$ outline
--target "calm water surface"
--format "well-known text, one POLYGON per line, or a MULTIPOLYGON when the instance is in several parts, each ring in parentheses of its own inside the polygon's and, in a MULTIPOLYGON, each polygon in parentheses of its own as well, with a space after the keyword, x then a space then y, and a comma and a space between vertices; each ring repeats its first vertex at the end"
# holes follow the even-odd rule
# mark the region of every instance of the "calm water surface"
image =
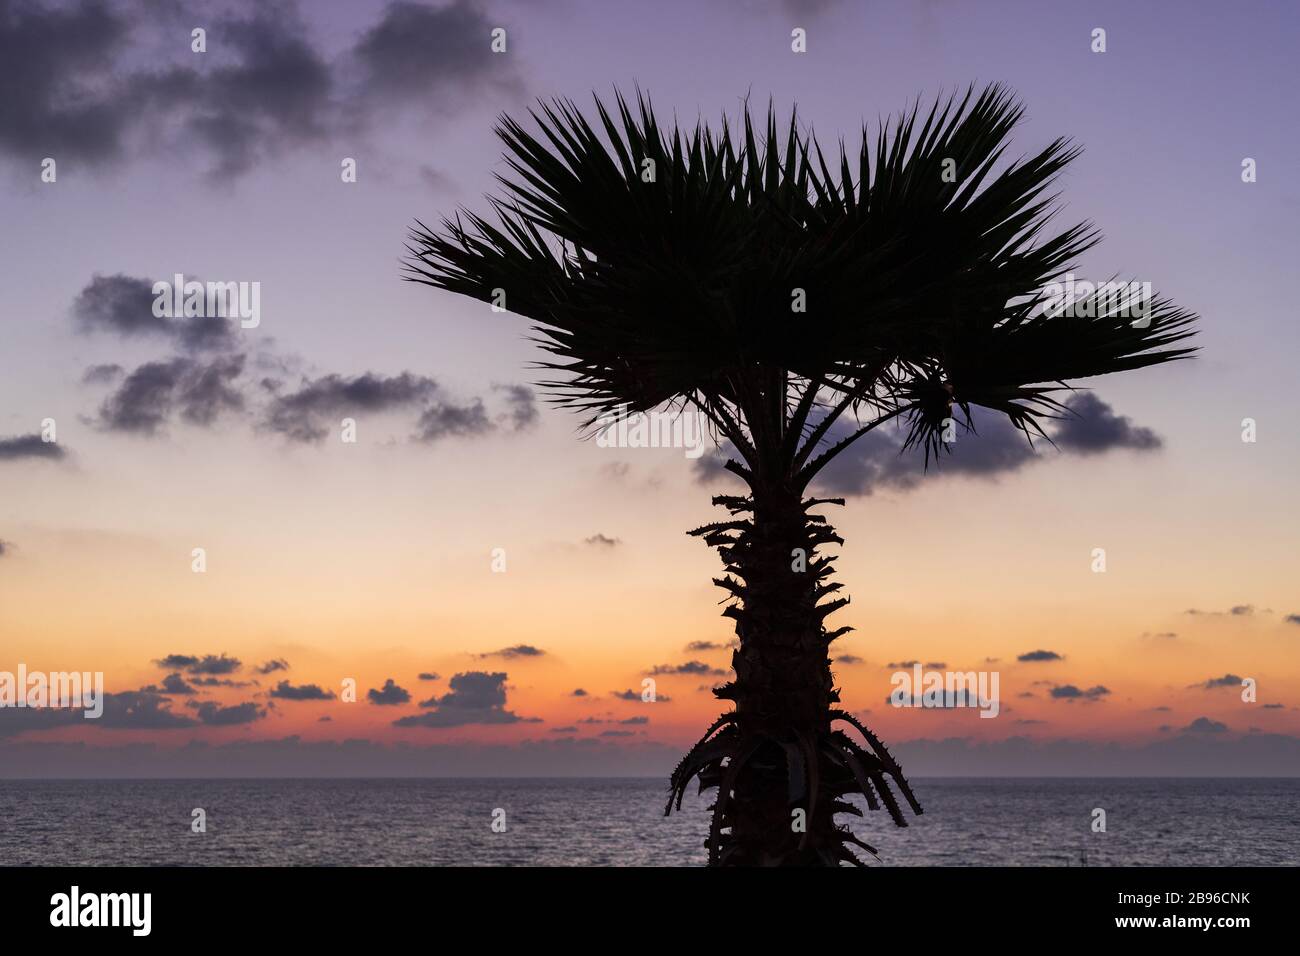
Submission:
MULTIPOLYGON (((685 801, 682 813, 662 817, 667 787, 658 779, 285 780, 0 781, 0 865, 536 865, 665 866, 702 865, 709 798, 685 801), (191 811, 198 806, 206 810, 207 833, 191 833, 191 811), (505 809, 506 833, 493 833, 491 823, 495 808, 505 809)), ((906 829, 895 829, 882 811, 854 824, 860 836, 880 850, 883 865, 1114 865, 1300 865, 1300 779, 1017 779, 923 779, 913 782, 926 813, 906 829), (1106 809, 1107 833, 1091 833, 1092 810, 1106 809)))

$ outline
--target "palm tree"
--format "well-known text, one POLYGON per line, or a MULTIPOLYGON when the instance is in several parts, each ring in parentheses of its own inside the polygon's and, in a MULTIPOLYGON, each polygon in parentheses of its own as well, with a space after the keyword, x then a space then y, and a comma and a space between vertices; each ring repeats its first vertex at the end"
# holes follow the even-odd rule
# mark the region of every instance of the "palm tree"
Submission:
POLYGON ((1031 158, 1006 164, 1001 157, 1022 109, 1004 88, 994 86, 906 112, 863 138, 854 165, 842 145, 829 166, 812 133, 801 131, 793 113, 783 135, 769 106, 764 135, 756 133, 747 105, 736 127, 664 130, 639 91, 635 110, 618 94, 612 111, 597 98, 591 122, 569 100, 543 104, 532 114, 539 137, 506 116, 496 126, 512 176, 498 176, 506 195, 490 200, 497 222, 463 211, 433 231, 417 220, 409 239, 405 278, 494 303, 533 321, 553 401, 585 414, 588 425, 620 413, 672 409, 702 414, 733 457, 724 466, 746 483, 748 494, 714 497, 729 517, 689 532, 720 552, 726 573, 713 581, 727 593, 738 639, 733 680, 713 692, 731 703, 671 775, 668 813, 692 780, 718 790, 706 843, 710 865, 861 865, 853 846, 876 853, 834 817, 883 805, 898 826, 907 824, 891 781, 914 813, 923 812, 896 761, 873 733, 838 703, 827 647, 851 628, 827 629, 826 617, 846 604, 825 548, 843 543, 816 508, 844 501, 807 496, 817 474, 858 438, 892 420, 906 431, 904 446, 937 458, 955 421, 970 430, 972 405, 1003 415, 1029 439, 1045 436, 1039 421, 1067 411, 1053 395, 1072 380, 1167 362, 1195 351, 1168 347, 1192 335, 1195 316, 1156 298, 1142 321, 1099 311, 1047 309, 1044 288, 1099 238, 1087 223, 1044 237, 1057 198, 1046 191, 1078 150, 1059 139, 1031 158))

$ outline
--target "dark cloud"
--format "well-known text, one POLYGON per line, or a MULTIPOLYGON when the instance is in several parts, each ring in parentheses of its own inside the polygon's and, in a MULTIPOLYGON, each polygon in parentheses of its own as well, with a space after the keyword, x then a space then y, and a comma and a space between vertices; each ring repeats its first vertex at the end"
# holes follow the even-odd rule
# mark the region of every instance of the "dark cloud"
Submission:
POLYGON ((292 4, 255 6, 246 16, 190 13, 184 5, 169 6, 177 16, 160 18, 158 4, 115 4, 99 0, 75 0, 54 10, 27 0, 0 2, 0 64, 21 83, 21 93, 0 101, 0 152, 29 161, 50 155, 71 166, 101 164, 132 154, 196 152, 209 162, 208 178, 223 183, 290 149, 355 137, 369 127, 369 118, 382 107, 408 107, 447 114, 461 111, 487 93, 517 96, 523 88, 512 51, 498 56, 490 51, 492 24, 474 3, 462 0, 438 8, 414 3, 392 3, 355 45, 332 58, 320 50, 292 4), (190 52, 187 33, 193 19, 207 30, 208 51, 199 57, 190 52), (158 57, 160 29, 169 31, 171 57, 158 57))
POLYGON ((601 533, 597 533, 584 539, 584 543, 590 545, 605 548, 611 548, 615 547, 621 543, 620 539, 609 537, 601 533))
POLYGON ((697 675, 720 676, 726 675, 726 671, 711 666, 699 661, 692 660, 676 665, 658 665, 645 672, 651 676, 672 675, 697 675))
POLYGON ((506 672, 491 673, 472 671, 455 674, 449 681, 449 693, 421 705, 431 707, 428 712, 402 718, 394 722, 394 726, 442 728, 481 724, 510 724, 527 720, 506 709, 506 672))
POLYGON ((267 712, 253 702, 246 702, 235 705, 224 706, 212 701, 205 701, 200 703, 190 702, 190 706, 195 710, 199 719, 203 724, 211 726, 231 726, 251 723, 264 718, 267 712))
POLYGON ((513 659, 545 656, 545 651, 536 647, 525 644, 520 644, 494 651, 474 655, 481 659, 500 657, 504 659, 513 659))
POLYGON ((185 715, 172 712, 168 698, 160 694, 151 692, 147 689, 105 695, 104 715, 91 723, 110 729, 175 729, 194 726, 196 722, 185 715))
POLYGON ((0 556, 5 555, 7 551, 11 546, 9 543, 4 541, 5 540, 0 539, 0 556))
POLYGON ((87 367, 82 375, 82 383, 92 385, 112 384, 122 377, 124 373, 123 367, 115 363, 94 365, 87 367))
POLYGON ((1181 729, 1186 733, 1200 733, 1217 734, 1226 733, 1229 729, 1226 724, 1212 720, 1203 716, 1195 719, 1187 726, 1181 729))
POLYGON ((36 458, 56 460, 64 458, 66 454, 65 449, 57 443, 45 441, 40 434, 34 433, 6 438, 0 438, 0 462, 31 458, 36 458))
POLYGON ((1109 689, 1101 685, 1097 685, 1085 690, 1071 684, 1052 687, 1049 691, 1050 697, 1054 699, 1075 700, 1073 699, 1096 700, 1111 694, 1109 689))
POLYGON ((1187 609, 1184 613, 1191 616, 1229 616, 1246 617, 1255 615, 1256 609, 1254 605, 1246 604, 1232 606, 1226 611, 1207 611, 1193 608, 1187 609))
MULTIPOLYGON (((918 449, 903 450, 904 427, 883 426, 860 437, 836 457, 818 475, 813 484, 820 493, 842 496, 864 496, 882 488, 898 492, 914 490, 924 481, 953 476, 993 479, 1016 471, 1044 456, 1004 417, 975 407, 972 411, 972 430, 958 423, 956 438, 938 460, 932 459, 927 473, 923 453, 918 449)), ((1055 431, 1049 431, 1059 453, 1091 455, 1115 449, 1152 450, 1160 447, 1160 439, 1148 429, 1135 427, 1092 393, 1079 392, 1066 402, 1067 413, 1056 422, 1055 431)), ((726 445, 715 452, 701 456, 693 464, 696 479, 708 483, 728 474, 722 467, 728 457, 735 457, 734 449, 726 445)), ((854 420, 840 420, 831 426, 822 442, 823 450, 846 438, 858 427, 854 420)))
POLYGON ((1061 655, 1053 651, 1040 649, 1018 655, 1017 660, 1021 662, 1038 662, 1059 661, 1064 659, 1061 655))
POLYGON ((182 357, 143 364, 130 373, 123 382, 101 405, 95 422, 102 430, 128 432, 146 435, 156 434, 176 412, 185 423, 200 426, 210 426, 222 412, 243 410, 244 397, 232 384, 244 370, 244 355, 219 357, 208 362, 182 357))
POLYGON ((448 437, 477 437, 493 431, 495 427, 488 415, 481 399, 475 399, 463 404, 452 401, 438 401, 423 411, 417 423, 414 438, 419 441, 429 443, 448 437))
POLYGON ((364 71, 363 95, 376 105, 410 100, 425 108, 433 106, 445 111, 462 106, 488 87, 516 94, 523 91, 508 44, 506 54, 492 54, 490 47, 492 28, 505 25, 492 22, 469 0, 457 0, 441 8, 403 1, 388 4, 379 22, 362 36, 354 52, 364 71))
MULTIPOLYGON (((620 691, 611 691, 610 696, 621 700, 642 703, 642 692, 630 689, 620 691)), ((656 692, 655 697, 655 702, 660 703, 672 700, 668 695, 656 692)))
POLYGON ((404 704, 410 701, 410 693, 394 683, 394 679, 388 678, 381 689, 368 689, 367 696, 371 703, 378 705, 389 706, 404 704))
POLYGON ((550 733, 577 733, 577 727, 572 725, 567 726, 551 728, 550 733))
POLYGON ((107 89, 104 80, 128 33, 128 25, 107 3, 81 0, 62 9, 46 9, 36 3, 0 3, 0 59, 8 79, 17 84, 0 101, 0 150, 25 158, 74 156, 90 163, 112 158, 120 154, 122 128, 129 116, 129 105, 111 85, 107 89))
POLYGON ((155 693, 168 696, 186 696, 198 693, 194 686, 187 682, 179 672, 167 675, 160 685, 152 685, 142 689, 142 693, 155 693))
POLYGON ((1295 613, 1289 614, 1284 618, 1284 623, 1300 625, 1300 613, 1295 613))
POLYGON ((219 655, 208 654, 201 657, 182 654, 172 654, 153 662, 159 667, 169 670, 178 670, 193 675, 226 675, 238 671, 243 664, 240 660, 223 653, 219 655))
POLYGON ((584 689, 580 688, 575 688, 577 689, 573 690, 570 696, 577 697, 584 697, 589 696, 588 692, 584 689))
POLYGON ((391 377, 368 372, 354 377, 331 374, 315 379, 304 379, 297 391, 273 397, 265 418, 266 427, 294 441, 303 442, 318 442, 326 437, 328 429, 323 423, 324 419, 366 412, 379 413, 423 404, 439 389, 435 380, 405 372, 391 377))
POLYGON ((272 659, 255 668, 256 672, 260 675, 268 675, 275 672, 283 670, 288 670, 290 666, 288 662, 282 659, 272 659))
POLYGON ((1217 678, 1211 678, 1202 683, 1198 684, 1189 685, 1189 689, 1197 688, 1208 690, 1224 687, 1235 687, 1240 688, 1242 685, 1242 678, 1234 674, 1229 673, 1217 678))
POLYGON ((894 662, 890 662, 885 665, 887 669, 898 670, 908 670, 913 668, 920 662, 915 660, 906 660, 908 661, 894 662))
POLYGON ((286 16, 272 14, 265 6, 251 19, 220 22, 210 32, 210 49, 231 54, 231 60, 206 73, 193 88, 186 123, 188 129, 209 148, 216 160, 210 174, 214 179, 228 180, 249 170, 259 158, 291 145, 322 139, 326 134, 333 80, 329 66, 307 40, 305 27, 286 16))
POLYGON ((73 305, 73 314, 83 332, 111 331, 125 337, 146 336, 170 337, 173 333, 173 327, 170 319, 153 315, 154 294, 151 280, 119 274, 104 276, 96 274, 79 293, 73 305))
POLYGON ((698 652, 703 652, 726 649, 728 645, 710 641, 699 640, 690 642, 685 648, 685 651, 689 653, 698 652))
POLYGON ((1064 451, 1087 455, 1098 454, 1114 449, 1128 449, 1142 451, 1158 449, 1163 445, 1158 435, 1148 428, 1134 426, 1128 417, 1117 415, 1110 406, 1091 392, 1080 392, 1067 404, 1072 414, 1060 420, 1052 436, 1058 448, 1064 451))
POLYGON ((899 693, 896 701, 893 694, 884 697, 884 703, 894 707, 914 707, 928 709, 951 709, 970 708, 977 709, 983 706, 977 692, 962 688, 958 690, 944 690, 935 695, 899 693))
MULTIPOLYGON (((95 275, 74 300, 72 311, 80 331, 87 334, 101 332, 113 333, 125 338, 152 338, 169 341, 188 353, 232 349, 237 341, 237 326, 234 320, 220 316, 160 317, 154 314, 154 280, 119 274, 109 276, 95 275)), ((120 367, 99 365, 87 369, 82 381, 111 381, 121 373, 120 367)), ((186 281, 200 281, 188 275, 186 281)), ((165 281, 172 282, 175 277, 167 276, 165 281)))
POLYGON ((217 687, 242 688, 251 686, 251 683, 246 681, 237 681, 226 678, 210 677, 191 678, 191 682, 196 686, 207 687, 217 687))
POLYGON ((599 736, 604 737, 628 737, 635 736, 635 733, 631 731, 611 730, 607 730, 600 733, 599 736))
POLYGON ((862 664, 865 660, 859 656, 852 654, 840 654, 833 659, 835 663, 849 666, 862 664))
POLYGON ((331 700, 335 698, 335 694, 331 691, 327 691, 315 684, 293 685, 286 680, 281 680, 270 692, 269 696, 273 698, 294 701, 308 701, 331 700))
POLYGON ((158 730, 170 730, 197 726, 197 722, 190 717, 171 711, 171 700, 156 688, 144 688, 140 690, 104 694, 102 715, 98 718, 86 720, 83 710, 72 708, 0 708, 0 738, 30 731, 37 731, 66 726, 86 726, 99 729, 158 730))
POLYGON ((420 672, 417 676, 420 681, 436 681, 440 679, 439 674, 432 672, 420 672))
POLYGON ((506 422, 511 429, 516 432, 528 430, 538 423, 540 415, 536 402, 535 392, 527 386, 517 384, 496 385, 494 388, 504 393, 506 398, 506 422))
POLYGON ((646 725, 650 723, 650 718, 647 716, 635 716, 619 720, 618 723, 622 725, 646 725))

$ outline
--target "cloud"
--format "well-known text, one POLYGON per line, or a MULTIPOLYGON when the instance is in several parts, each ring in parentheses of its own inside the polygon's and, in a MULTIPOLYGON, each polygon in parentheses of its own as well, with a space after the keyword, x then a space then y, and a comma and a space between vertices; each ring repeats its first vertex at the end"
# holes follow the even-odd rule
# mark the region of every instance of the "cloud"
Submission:
POLYGON ((208 179, 225 183, 253 169, 258 163, 298 147, 357 139, 380 109, 407 108, 450 114, 466 109, 486 95, 519 96, 523 91, 516 57, 491 53, 491 23, 476 4, 463 0, 437 7, 413 3, 391 3, 355 44, 331 56, 320 50, 293 5, 259 5, 248 15, 223 15, 171 3, 110 4, 99 0, 75 0, 56 10, 20 0, 0 5, 0 61, 22 84, 22 96, 9 97, 0 110, 0 153, 26 161, 52 156, 73 167, 99 165, 136 155, 196 153, 206 161, 208 179), (207 30, 208 51, 199 58, 191 53, 187 33, 195 19, 207 30))
POLYGON ((491 31, 496 26, 469 0, 456 0, 442 8, 407 2, 389 3, 380 19, 357 43, 354 53, 363 70, 362 96, 377 106, 405 101, 445 111, 461 108, 492 87, 515 95, 523 91, 510 54, 494 55, 490 52, 491 31))
POLYGON ((12 545, 4 540, 0 539, 0 556, 5 555, 7 551, 12 545))
POLYGON ((323 423, 324 419, 364 412, 378 413, 424 404, 439 388, 433 379, 405 372, 389 377, 369 372, 353 377, 331 374, 315 379, 304 379, 299 388, 287 394, 274 396, 267 411, 264 424, 269 429, 297 442, 316 442, 325 438, 329 431, 323 423))
POLYGON ((1191 616, 1229 616, 1242 617, 1253 616, 1256 611, 1255 606, 1250 604, 1234 605, 1226 611, 1208 611, 1192 608, 1185 610, 1184 613, 1191 616))
MULTIPOLYGON (((119 274, 109 276, 95 275, 74 300, 72 311, 79 331, 84 334, 108 332, 123 338, 150 338, 168 340, 187 353, 231 349, 237 344, 237 327, 233 319, 217 316, 158 317, 154 313, 153 280, 119 274)), ((99 365, 87 369, 82 382, 93 383, 96 379, 111 381, 122 370, 116 365, 99 365)), ((199 281, 190 275, 186 281, 199 281)), ((165 281, 175 281, 171 275, 165 281)))
POLYGON ((1061 655, 1053 651, 1040 649, 1022 654, 1017 657, 1017 660, 1021 662, 1040 662, 1057 661, 1065 659, 1061 655))
POLYGON ((423 681, 436 681, 440 679, 439 675, 434 672, 422 672, 417 675, 418 680, 423 681))
POLYGON ((856 655, 846 653, 839 655, 834 658, 835 663, 845 665, 856 665, 864 663, 864 659, 856 655))
POLYGON ((110 364, 99 364, 86 367, 81 380, 83 384, 96 385, 113 384, 125 374, 122 366, 115 363, 110 364))
POLYGON ((589 696, 588 692, 584 689, 580 688, 575 688, 577 689, 573 690, 570 696, 575 697, 584 697, 589 696))
POLYGON ((153 662, 159 667, 169 670, 179 670, 192 675, 227 675, 238 671, 243 664, 239 659, 227 656, 224 652, 219 655, 208 654, 201 657, 192 655, 172 654, 153 662))
POLYGON ((1091 392, 1079 392, 1067 404, 1073 414, 1062 419, 1057 425, 1052 437, 1057 446, 1064 451, 1085 455, 1099 454, 1114 449, 1148 451, 1162 447, 1162 440, 1150 429, 1133 425, 1129 417, 1117 415, 1111 407, 1091 392))
POLYGON ((1293 613, 1287 615, 1284 619, 1284 623, 1300 625, 1300 613, 1293 613))
POLYGON ((597 533, 584 539, 584 544, 605 548, 612 548, 617 546, 621 543, 620 539, 609 537, 601 533, 597 533))
MULTIPOLYGON (((641 703, 643 700, 641 691, 628 689, 621 691, 611 691, 610 696, 621 700, 641 703)), ((669 696, 656 692, 655 698, 655 702, 667 702, 671 700, 669 696)))
POLYGON ((282 680, 270 691, 269 696, 273 698, 294 701, 308 701, 331 700, 335 698, 335 693, 326 690, 315 684, 307 684, 295 686, 286 680, 282 680))
POLYGON ((242 688, 251 686, 250 682, 244 681, 236 681, 231 679, 210 676, 206 677, 191 678, 191 682, 196 686, 209 687, 217 687, 242 688))
POLYGON ((449 693, 421 705, 433 708, 426 713, 405 717, 394 721, 394 726, 442 728, 482 724, 512 724, 527 720, 506 709, 506 673, 470 671, 454 675, 449 682, 449 693))
POLYGON ((635 716, 619 720, 618 723, 622 725, 646 725, 650 723, 650 718, 647 716, 635 716))
POLYGON ((1203 716, 1195 719, 1187 726, 1181 729, 1185 733, 1202 733, 1217 734, 1226 733, 1229 729, 1226 724, 1212 720, 1203 716))
POLYGON ((494 428, 481 399, 476 398, 467 403, 461 404, 449 401, 439 401, 423 411, 416 425, 414 436, 419 441, 429 443, 448 437, 475 437, 490 433, 494 428))
POLYGON ((534 427, 540 419, 534 390, 525 385, 513 384, 495 385, 494 388, 504 393, 506 398, 505 421, 514 432, 526 431, 534 427))
MULTIPOLYGON (((932 458, 928 473, 920 449, 902 450, 904 428, 885 425, 857 439, 827 465, 814 480, 817 492, 839 496, 866 496, 881 488, 903 493, 917 489, 923 482, 949 477, 965 477, 992 480, 1013 473, 1045 456, 1001 415, 973 407, 971 432, 959 428, 955 439, 937 461, 932 458)), ((1149 451, 1160 447, 1160 439, 1148 429, 1133 426, 1128 419, 1116 416, 1111 407, 1091 393, 1079 392, 1065 403, 1068 411, 1050 433, 1060 454, 1091 455, 1115 449, 1149 451)), ((692 466, 697 480, 708 484, 727 474, 722 466, 728 457, 735 457, 734 449, 725 444, 720 450, 699 457, 692 466)), ((820 450, 825 450, 852 433, 858 427, 851 418, 838 420, 829 428, 820 450)))
POLYGON ((244 355, 233 355, 205 362, 183 357, 143 364, 128 375, 116 391, 109 395, 100 406, 95 423, 102 430, 154 435, 178 412, 182 420, 192 425, 209 426, 222 412, 243 410, 244 398, 231 384, 243 371, 244 355))
POLYGON ((66 454, 65 449, 55 442, 46 442, 40 434, 33 433, 5 438, 0 438, 0 462, 32 458, 56 460, 64 458, 66 454))
POLYGON ((1101 685, 1097 685, 1085 690, 1071 684, 1050 687, 1049 694, 1052 699, 1076 700, 1074 699, 1097 700, 1111 693, 1109 689, 1101 685))
POLYGON ((130 691, 105 695, 104 713, 99 719, 88 722, 98 726, 111 729, 142 729, 163 730, 176 729, 195 726, 194 720, 182 714, 175 713, 170 710, 170 701, 164 696, 144 689, 139 691, 130 691))
POLYGON ((545 656, 546 652, 536 647, 525 644, 520 644, 498 650, 474 655, 480 659, 495 657, 511 660, 521 658, 532 658, 545 656))
POLYGON ((716 642, 701 640, 689 642, 684 649, 687 653, 721 650, 727 649, 728 645, 716 642))
POLYGON ((267 712, 252 701, 229 706, 224 706, 212 701, 205 701, 200 703, 190 702, 190 706, 194 709, 203 724, 211 726, 231 726, 251 723, 264 718, 267 712))
MULTIPOLYGON (((893 693, 884 697, 884 703, 896 708, 911 707, 923 707, 927 709, 952 709, 967 708, 978 709, 983 706, 977 692, 963 688, 951 690, 944 690, 937 695, 899 693, 897 695, 897 703, 893 693)), ((1004 712, 1009 709, 1004 707, 1004 712)))
POLYGON ((389 677, 381 689, 368 689, 367 696, 373 705, 390 706, 404 704, 410 701, 410 693, 396 684, 393 679, 389 677))
POLYGON ((213 30, 215 45, 233 54, 233 60, 207 72, 193 90, 186 126, 217 158, 208 175, 217 180, 229 180, 251 169, 259 158, 294 144, 322 139, 327 131, 333 80, 329 66, 307 40, 305 27, 286 16, 274 15, 263 7, 250 19, 218 22, 213 30))
POLYGON ((142 692, 173 696, 185 696, 197 694, 199 692, 177 672, 167 675, 159 686, 152 685, 142 688, 142 692))
POLYGON ((681 675, 693 675, 724 676, 728 671, 713 667, 699 661, 693 660, 675 665, 658 665, 645 672, 652 676, 681 675))
POLYGON ((288 670, 290 666, 288 662, 282 658, 269 660, 255 669, 258 674, 264 676, 279 671, 288 670))
POLYGON ((32 3, 0 7, 0 57, 7 75, 21 82, 21 95, 6 96, 0 112, 0 150, 21 158, 74 155, 91 162, 112 158, 121 151, 121 133, 128 116, 128 105, 117 90, 105 90, 103 79, 128 32, 126 23, 107 4, 83 0, 64 9, 46 9, 32 3))
POLYGON ((1211 678, 1200 684, 1189 685, 1189 689, 1198 688, 1209 690, 1222 687, 1241 687, 1242 683, 1242 677, 1229 673, 1217 678, 1211 678))

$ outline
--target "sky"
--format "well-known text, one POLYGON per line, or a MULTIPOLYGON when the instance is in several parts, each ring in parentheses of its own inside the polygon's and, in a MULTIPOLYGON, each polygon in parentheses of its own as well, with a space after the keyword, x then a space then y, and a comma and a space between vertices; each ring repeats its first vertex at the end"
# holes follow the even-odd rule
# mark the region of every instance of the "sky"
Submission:
POLYGON ((1026 106, 1010 152, 1025 156, 1066 135, 1085 149, 1061 178, 1062 225, 1091 219, 1106 237, 1074 270, 1082 278, 1138 278, 1201 317, 1196 359, 1079 384, 1073 419, 1033 449, 993 425, 958 441, 950 461, 927 474, 886 435, 859 443, 822 483, 848 504, 828 515, 846 541, 836 567, 853 602, 832 620, 856 628, 832 647, 841 699, 888 743, 910 774, 1300 774, 1300 561, 1296 548, 1300 459, 1291 410, 1297 337, 1290 286, 1299 245, 1293 62, 1300 12, 1292 3, 661 2, 193 4, 169 0, 53 3, 0 0, 0 53, 7 87, 0 118, 0 671, 103 671, 109 702, 96 722, 0 707, 0 776, 197 775, 664 775, 724 706, 708 692, 729 674, 732 634, 711 584, 718 558, 685 531, 715 519, 709 497, 730 487, 711 453, 695 461, 678 449, 599 447, 536 386, 538 353, 520 318, 400 280, 409 227, 486 204, 504 167, 491 127, 502 112, 524 119, 535 100, 641 90, 687 127, 769 101, 832 144, 913 104, 990 81, 1008 84, 1026 106), (891 673, 909 666, 999 672, 1001 712, 890 707, 891 673), (174 277, 260 284, 259 324, 154 316, 152 285, 174 277), (806 31, 806 52, 791 51, 793 29, 806 31))

